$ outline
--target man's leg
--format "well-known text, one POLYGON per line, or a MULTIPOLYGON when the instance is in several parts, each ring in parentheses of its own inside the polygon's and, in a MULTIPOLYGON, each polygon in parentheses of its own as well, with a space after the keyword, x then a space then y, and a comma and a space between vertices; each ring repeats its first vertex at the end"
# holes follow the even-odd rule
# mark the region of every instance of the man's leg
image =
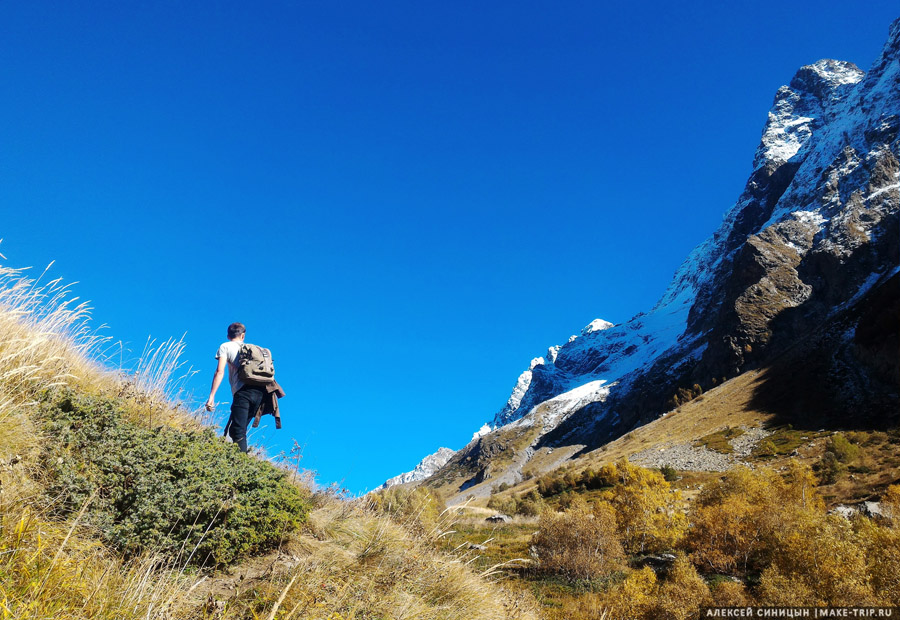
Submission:
POLYGON ((242 452, 248 452, 246 434, 248 422, 250 416, 249 412, 252 405, 250 394, 244 390, 240 390, 234 394, 231 409, 231 418, 229 424, 229 435, 233 442, 237 444, 242 452))
POLYGON ((250 418, 254 417, 262 402, 264 391, 258 388, 249 388, 245 386, 234 394, 233 402, 231 408, 231 417, 229 425, 229 435, 244 453, 248 452, 246 433, 250 418))

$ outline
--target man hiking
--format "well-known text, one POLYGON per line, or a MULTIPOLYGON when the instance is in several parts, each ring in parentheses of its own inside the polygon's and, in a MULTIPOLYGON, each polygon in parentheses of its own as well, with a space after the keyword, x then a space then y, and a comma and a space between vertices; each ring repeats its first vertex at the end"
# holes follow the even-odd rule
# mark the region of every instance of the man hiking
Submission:
POLYGON ((215 408, 214 397, 223 379, 226 365, 229 371, 229 380, 233 397, 231 408, 231 415, 226 427, 227 431, 233 442, 237 443, 241 451, 247 452, 248 448, 246 435, 249 422, 257 414, 267 394, 267 386, 254 384, 244 384, 238 373, 238 358, 245 338, 246 330, 243 324, 236 322, 228 326, 227 331, 228 341, 220 345, 215 356, 218 361, 211 388, 210 394, 205 406, 211 413, 215 408))

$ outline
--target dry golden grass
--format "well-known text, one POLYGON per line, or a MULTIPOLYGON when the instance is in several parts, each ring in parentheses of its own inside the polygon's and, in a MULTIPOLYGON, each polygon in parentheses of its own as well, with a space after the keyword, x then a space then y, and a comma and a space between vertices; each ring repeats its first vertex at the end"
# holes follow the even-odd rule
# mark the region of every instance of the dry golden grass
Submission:
POLYGON ((78 531, 78 523, 64 524, 45 520, 18 502, 12 505, 4 503, 0 511, 2 522, 0 530, 0 617, 21 619, 32 618, 59 618, 111 620, 184 617, 195 606, 190 599, 191 590, 199 582, 170 567, 161 566, 159 560, 150 556, 125 563, 78 531))
POLYGON ((421 536, 412 535, 411 529, 375 513, 360 502, 349 503, 331 500, 312 514, 310 521, 310 535, 294 541, 293 551, 299 558, 297 566, 251 595, 273 597, 276 590, 284 583, 282 607, 286 612, 283 618, 353 618, 388 617, 398 620, 528 619, 539 617, 531 595, 509 589, 497 582, 499 566, 473 571, 466 554, 445 554, 435 550, 435 541, 442 537, 452 518, 449 512, 433 529, 421 536))
POLYGON ((89 327, 89 307, 70 297, 68 288, 57 280, 43 284, 27 279, 21 271, 0 267, 0 422, 5 426, 0 441, 0 619, 147 619, 326 618, 330 620, 381 617, 433 620, 527 620, 538 617, 531 595, 500 585, 498 570, 473 568, 467 555, 437 552, 434 542, 444 534, 440 524, 422 533, 366 508, 365 502, 330 498, 311 514, 308 531, 291 539, 276 554, 280 564, 259 557, 232 568, 230 574, 189 575, 182 566, 164 565, 151 555, 126 563, 100 544, 78 516, 63 522, 38 511, 42 492, 37 457, 42 436, 32 423, 32 414, 46 390, 58 386, 118 399, 131 418, 152 427, 164 424, 185 428, 200 425, 199 419, 169 395, 177 390, 181 341, 149 342, 131 375, 109 370, 102 362, 108 341, 89 327), (249 576, 236 582, 234 575, 249 576))
POLYGON ((751 403, 754 388, 763 378, 763 370, 747 372, 705 393, 702 398, 688 402, 663 416, 588 454, 576 461, 577 467, 597 466, 627 457, 648 447, 668 443, 689 443, 694 440, 731 427, 745 426, 750 427, 761 426, 771 421, 774 416, 754 409, 751 403))

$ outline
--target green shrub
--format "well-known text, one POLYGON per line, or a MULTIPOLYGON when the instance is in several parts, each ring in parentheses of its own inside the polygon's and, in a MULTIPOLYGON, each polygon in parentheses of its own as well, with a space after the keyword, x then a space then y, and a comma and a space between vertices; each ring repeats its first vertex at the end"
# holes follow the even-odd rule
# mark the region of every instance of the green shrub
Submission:
POLYGON ((97 529, 103 539, 131 557, 147 550, 193 565, 224 565, 252 553, 261 552, 277 546, 285 533, 299 527, 309 511, 309 500, 302 490, 285 479, 287 474, 268 463, 250 457, 215 436, 212 430, 183 431, 167 426, 151 429, 132 423, 114 401, 66 393, 43 404, 41 414, 46 441, 41 455, 47 480, 46 494, 54 510, 69 515, 90 501, 83 521, 97 529))
POLYGON ((597 490, 612 487, 616 482, 616 470, 614 466, 605 465, 598 471, 589 468, 578 474, 571 472, 552 472, 538 479, 537 489, 539 494, 546 498, 573 491, 586 490, 597 490))
POLYGON ((851 443, 844 435, 837 433, 830 438, 828 443, 827 450, 834 453, 838 460, 843 463, 848 463, 853 461, 859 456, 860 450, 858 446, 851 443))
POLYGON ((667 482, 673 482, 678 480, 678 475, 676 469, 669 465, 664 465, 659 468, 660 471, 667 482))
POLYGON ((815 469, 819 473, 822 484, 834 484, 843 472, 845 468, 833 452, 827 451, 816 465, 815 469))

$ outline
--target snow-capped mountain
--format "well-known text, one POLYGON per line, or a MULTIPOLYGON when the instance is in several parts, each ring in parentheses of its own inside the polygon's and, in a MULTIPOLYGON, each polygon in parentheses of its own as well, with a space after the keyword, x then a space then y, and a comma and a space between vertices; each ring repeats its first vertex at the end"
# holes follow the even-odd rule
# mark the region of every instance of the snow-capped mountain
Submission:
MULTIPOLYGON (((680 389, 709 388, 750 368, 788 363, 799 403, 804 392, 816 391, 824 415, 850 415, 861 407, 872 416, 897 416, 896 350, 886 352, 897 325, 884 317, 898 302, 900 252, 900 22, 893 22, 884 51, 867 74, 848 61, 824 60, 802 67, 788 84, 778 89, 753 160, 752 172, 741 195, 725 215, 721 226, 684 260, 656 306, 617 326, 598 319, 530 364, 519 377, 509 399, 493 420, 494 432, 475 439, 451 458, 446 468, 457 468, 466 488, 508 474, 511 461, 517 473, 538 448, 571 445, 593 448, 671 409, 680 389), (807 379, 816 385, 796 383, 799 368, 817 368, 807 379), (505 474, 492 463, 501 454, 505 474)), ((453 477, 441 474, 443 484, 453 477)))
POLYGON ((423 480, 429 477, 442 467, 455 455, 455 451, 441 446, 435 453, 425 457, 412 471, 394 477, 386 481, 380 488, 385 489, 392 486, 423 480))
MULTIPOLYGON (((548 349, 546 356, 533 359, 528 369, 520 375, 509 399, 504 407, 495 416, 493 423, 494 427, 499 427, 518 419, 538 404, 566 390, 568 385, 564 380, 560 381, 548 376, 547 369, 555 366, 559 353, 563 346, 553 346, 548 349)), ((596 319, 581 330, 581 336, 583 337, 612 328, 613 324, 601 319, 596 319)), ((578 340, 579 336, 573 335, 566 344, 570 345, 578 340)))
MULTIPOLYGON (((784 308, 799 306, 811 296, 814 286, 800 279, 795 267, 809 254, 825 253, 846 256, 884 229, 885 218, 897 211, 896 145, 898 103, 896 24, 886 53, 895 59, 875 64, 882 69, 868 76, 851 63, 826 60, 801 68, 789 85, 779 89, 755 157, 753 173, 742 196, 726 215, 720 230, 691 253, 654 309, 618 326, 603 323, 601 330, 588 328, 556 350, 555 360, 536 358, 521 376, 506 406, 495 416, 494 425, 499 427, 528 414, 539 403, 597 379, 611 384, 648 369, 663 356, 678 352, 681 367, 699 361, 711 344, 707 328, 720 324, 721 314, 733 313, 733 309, 720 310, 724 283, 749 246, 767 254, 773 271, 742 291, 733 302, 760 307, 766 302, 768 316, 757 322, 750 316, 741 317, 742 333, 731 333, 734 362, 720 374, 733 375, 744 365, 747 347, 764 341, 767 322, 784 308), (778 283, 772 279, 778 271, 795 271, 778 283), (892 136, 894 142, 873 140, 877 135, 892 136), (757 330, 747 329, 759 322, 757 330)), ((848 300, 860 290, 843 289, 848 300)), ((857 285, 870 287, 874 282, 867 279, 857 285)))

